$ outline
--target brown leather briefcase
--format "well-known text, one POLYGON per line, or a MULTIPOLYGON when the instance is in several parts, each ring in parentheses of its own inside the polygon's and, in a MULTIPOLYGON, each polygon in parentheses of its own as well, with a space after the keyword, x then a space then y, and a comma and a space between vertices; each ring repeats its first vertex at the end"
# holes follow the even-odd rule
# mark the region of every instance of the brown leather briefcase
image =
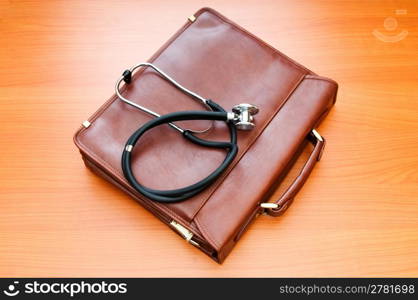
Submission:
MULTIPOLYGON (((255 216, 261 213, 277 216, 284 212, 306 180, 315 164, 320 158, 325 141, 314 129, 336 102, 337 85, 334 81, 317 75, 289 58, 212 9, 203 8, 189 18, 182 28, 148 60, 189 89, 217 102, 228 109, 239 103, 246 102, 257 105, 260 110, 255 121, 256 127, 252 130, 238 133, 238 153, 233 162, 217 180, 201 193, 185 201, 167 204, 156 202, 146 198, 132 188, 122 173, 121 157, 126 141, 136 129, 152 118, 148 115, 121 101, 114 95, 95 113, 83 125, 75 135, 74 140, 81 153, 86 166, 128 194, 190 243, 220 263, 225 259, 255 216), (315 146, 299 175, 282 196, 275 202, 266 202, 303 145, 309 140, 315 146)), ((224 150, 203 148, 188 141, 169 126, 159 126, 146 134, 140 145, 134 149, 132 167, 136 175, 144 185, 157 189, 172 189, 192 184, 214 170, 224 158, 224 150)), ((179 111, 204 109, 198 104, 164 80, 150 68, 144 68, 135 73, 129 86, 124 87, 122 94, 127 98, 162 114, 179 111)), ((213 130, 198 136, 217 140, 228 140, 228 132, 223 122, 215 122, 213 130)), ((209 121, 184 121, 178 123, 185 127, 197 129, 207 128, 209 121)))

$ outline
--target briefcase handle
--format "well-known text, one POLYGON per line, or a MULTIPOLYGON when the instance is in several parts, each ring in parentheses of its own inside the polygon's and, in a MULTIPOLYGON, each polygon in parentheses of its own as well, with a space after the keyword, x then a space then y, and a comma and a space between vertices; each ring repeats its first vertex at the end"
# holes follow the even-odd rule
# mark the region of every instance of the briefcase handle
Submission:
POLYGON ((314 144, 314 148, 305 164, 297 177, 289 187, 278 200, 274 202, 268 202, 259 204, 263 209, 265 213, 271 216, 278 216, 284 213, 293 200, 293 199, 306 181, 314 167, 316 163, 320 160, 325 144, 325 140, 314 128, 309 134, 307 138, 314 144))

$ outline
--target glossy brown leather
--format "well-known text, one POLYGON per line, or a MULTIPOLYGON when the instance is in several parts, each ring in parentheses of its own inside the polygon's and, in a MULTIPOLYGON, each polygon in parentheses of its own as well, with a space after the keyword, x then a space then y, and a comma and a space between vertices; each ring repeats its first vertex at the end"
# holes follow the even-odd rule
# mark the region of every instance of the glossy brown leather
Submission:
POLYGON ((293 182, 277 201, 273 202, 279 206, 276 208, 269 208, 265 209, 265 213, 272 216, 281 216, 288 207, 293 200, 293 199, 306 181, 313 169, 317 161, 319 161, 322 155, 325 144, 325 140, 322 136, 322 140, 313 137, 314 148, 305 164, 304 165, 296 179, 293 182))
MULTIPOLYGON (((317 75, 287 57, 213 10, 205 7, 196 13, 194 22, 189 21, 149 60, 190 90, 215 101, 227 109, 239 103, 245 102, 257 105, 261 111, 256 117, 256 129, 238 133, 239 152, 236 158, 223 175, 210 187, 199 195, 183 202, 172 204, 158 203, 145 198, 130 187, 121 171, 121 156, 126 139, 140 126, 150 119, 148 115, 118 100, 114 95, 89 119, 91 126, 78 130, 74 139, 88 167, 129 194, 166 223, 175 220, 193 232, 203 251, 220 263, 224 260, 254 216, 260 212, 259 204, 264 201, 269 191, 286 168, 311 131, 327 113, 335 101, 337 85, 334 81, 317 75)), ((171 189, 185 186, 193 183, 209 174, 224 158, 224 151, 199 147, 187 141, 176 131, 166 126, 160 126, 147 133, 133 152, 133 170, 139 180, 147 186, 159 189, 171 189)), ((122 91, 125 97, 162 114, 175 111, 203 109, 199 104, 176 89, 153 71, 145 69, 136 73, 131 84, 122 91)), ((310 159, 299 178, 280 202, 282 208, 301 187, 313 166, 310 159)), ((201 137, 216 140, 227 140, 228 135, 223 122, 216 122, 215 128, 201 137)), ((203 129, 209 124, 203 121, 178 123, 188 128, 203 129)))

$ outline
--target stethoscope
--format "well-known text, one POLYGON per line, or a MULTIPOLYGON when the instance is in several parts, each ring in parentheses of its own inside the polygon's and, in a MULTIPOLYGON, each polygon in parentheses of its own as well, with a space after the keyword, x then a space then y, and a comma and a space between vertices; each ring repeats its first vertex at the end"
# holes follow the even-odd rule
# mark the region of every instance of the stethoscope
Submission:
POLYGON ((148 198, 157 202, 170 203, 182 201, 190 198, 201 192, 215 181, 228 167, 232 163, 238 152, 237 137, 237 129, 242 130, 250 130, 254 128, 253 117, 259 111, 257 107, 253 105, 244 103, 233 107, 232 112, 228 112, 218 104, 212 100, 206 99, 182 86, 176 81, 153 64, 149 63, 141 63, 127 70, 126 70, 116 82, 115 91, 119 99, 128 104, 142 111, 155 117, 155 118, 147 122, 138 129, 130 136, 125 145, 122 155, 122 168, 124 176, 134 189, 148 198), (204 147, 225 149, 227 152, 224 160, 214 171, 205 178, 191 185, 182 188, 170 190, 158 190, 149 188, 139 183, 132 171, 132 151, 142 136, 149 130, 163 124, 167 124, 179 132, 188 140, 193 143, 204 147), (185 94, 198 101, 209 110, 205 111, 180 111, 161 115, 149 109, 129 100, 122 96, 120 89, 122 81, 126 84, 131 84, 134 71, 142 67, 149 67, 156 71, 162 78, 168 81, 185 94), (184 129, 172 122, 183 121, 186 120, 202 120, 221 121, 225 122, 228 127, 230 137, 229 142, 212 141, 199 138, 195 134, 203 133, 212 128, 213 124, 206 129, 198 131, 199 130, 184 129))

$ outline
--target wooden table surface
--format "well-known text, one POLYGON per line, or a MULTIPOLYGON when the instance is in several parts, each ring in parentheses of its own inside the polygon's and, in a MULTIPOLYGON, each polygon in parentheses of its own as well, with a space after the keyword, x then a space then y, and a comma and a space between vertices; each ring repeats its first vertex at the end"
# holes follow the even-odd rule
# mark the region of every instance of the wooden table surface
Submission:
POLYGON ((8 1, 1 0, 0 8, 0 276, 297 276, 418 276, 418 1, 220 1, 8 1), (259 217, 242 239, 223 265, 219 265, 186 243, 130 198, 86 169, 72 140, 73 133, 113 92, 114 81, 126 67, 147 59, 185 22, 186 18, 202 6, 213 7, 299 62, 318 73, 336 80, 340 85, 337 104, 319 129, 328 141, 323 158, 285 215, 279 218, 259 217))

